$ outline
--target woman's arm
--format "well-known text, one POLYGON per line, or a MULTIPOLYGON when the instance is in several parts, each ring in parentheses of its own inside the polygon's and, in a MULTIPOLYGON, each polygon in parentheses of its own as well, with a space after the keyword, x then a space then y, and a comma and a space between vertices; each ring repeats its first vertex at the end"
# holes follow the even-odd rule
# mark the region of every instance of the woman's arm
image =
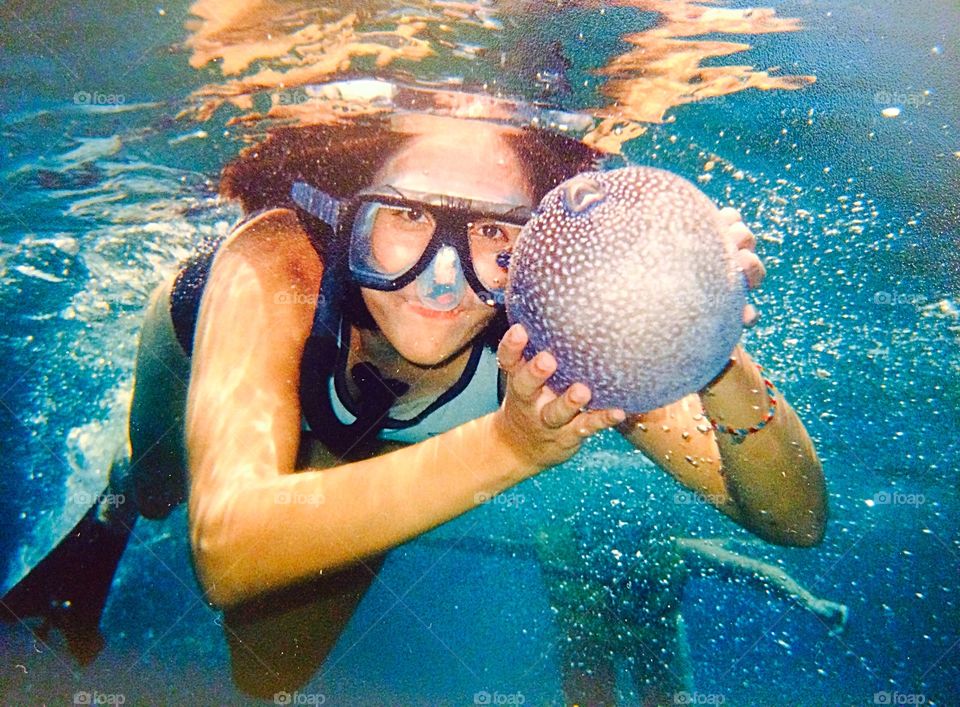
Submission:
MULTIPOLYGON (((730 428, 750 428, 764 419, 770 404, 761 375, 752 359, 739 344, 732 354, 730 366, 701 391, 655 411, 629 417, 620 428, 624 435, 657 464, 740 524, 769 542, 787 545, 812 546, 822 541, 827 514, 826 497, 822 468, 806 430, 782 394, 778 392, 775 416, 766 426, 737 443, 726 433, 715 434, 707 416, 730 428)), ((729 252, 745 275, 749 289, 757 288, 765 276, 765 268, 755 252, 756 240, 735 209, 725 208, 719 212, 719 222, 729 252)), ((747 327, 756 322, 758 315, 753 305, 747 305, 742 318, 747 327)))
POLYGON ((714 432, 706 415, 730 427, 750 427, 762 419, 769 406, 761 375, 749 355, 738 345, 727 370, 703 390, 650 413, 630 416, 619 428, 626 438, 668 473, 750 531, 767 541, 781 545, 810 546, 819 544, 823 537, 827 513, 825 484, 821 465, 805 427, 779 390, 775 415, 766 426, 737 444, 730 435, 714 432))
POLYGON ((322 266, 292 212, 276 210, 253 221, 218 251, 201 303, 187 404, 186 439, 190 485, 189 511, 191 540, 199 577, 210 599, 226 606, 359 561, 400 544, 468 510, 518 482, 572 456, 585 438, 624 419, 611 411, 579 412, 590 392, 579 383, 558 397, 545 387, 555 363, 544 353, 527 363, 521 356, 527 335, 516 329, 502 341, 497 355, 509 379, 501 409, 420 443, 371 459, 324 469, 308 469, 294 474, 300 435, 299 373, 304 345, 311 329, 322 266))
POLYGON ((305 341, 310 330, 316 298, 322 267, 291 212, 274 211, 250 223, 217 254, 202 302, 193 357, 186 421, 186 439, 191 486, 189 504, 191 540, 199 576, 209 597, 215 604, 228 605, 379 553, 466 511, 482 500, 522 480, 533 470, 500 441, 491 414, 424 442, 379 457, 324 470, 309 470, 293 474, 300 435, 299 368, 305 341))
MULTIPOLYGON (((826 490, 822 467, 810 438, 802 422, 781 392, 776 390, 777 404, 773 419, 762 430, 748 435, 740 443, 730 434, 716 433, 727 487, 741 514, 741 524, 771 542, 788 545, 811 546, 819 544, 823 539, 827 516, 826 490)), ((753 425, 766 414, 769 403, 762 375, 754 361, 741 346, 737 346, 732 357, 732 365, 700 393, 703 408, 710 417, 730 427, 743 428, 753 425)))

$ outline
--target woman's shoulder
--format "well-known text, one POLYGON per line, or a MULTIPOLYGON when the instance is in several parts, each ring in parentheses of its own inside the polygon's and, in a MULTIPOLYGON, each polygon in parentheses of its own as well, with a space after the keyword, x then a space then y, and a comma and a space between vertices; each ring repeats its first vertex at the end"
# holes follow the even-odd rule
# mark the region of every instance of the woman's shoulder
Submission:
POLYGON ((318 283, 322 274, 322 263, 309 235, 293 210, 285 208, 273 208, 261 212, 243 223, 227 237, 220 249, 220 253, 227 253, 249 260, 257 270, 267 269, 311 283, 318 283))

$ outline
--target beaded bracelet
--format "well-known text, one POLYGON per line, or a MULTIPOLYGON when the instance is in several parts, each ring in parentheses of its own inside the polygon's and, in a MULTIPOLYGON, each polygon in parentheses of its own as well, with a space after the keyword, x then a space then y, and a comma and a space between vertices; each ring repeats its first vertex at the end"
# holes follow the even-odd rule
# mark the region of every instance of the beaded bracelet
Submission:
POLYGON ((733 442, 738 444, 743 442, 747 435, 757 432, 765 427, 772 419, 776 411, 777 401, 775 390, 772 382, 767 378, 762 375, 763 367, 758 364, 755 364, 760 372, 766 389, 766 393, 770 401, 770 405, 767 413, 763 420, 756 425, 748 428, 733 428, 717 422, 707 415, 707 418, 715 431, 731 435, 733 438, 733 442))

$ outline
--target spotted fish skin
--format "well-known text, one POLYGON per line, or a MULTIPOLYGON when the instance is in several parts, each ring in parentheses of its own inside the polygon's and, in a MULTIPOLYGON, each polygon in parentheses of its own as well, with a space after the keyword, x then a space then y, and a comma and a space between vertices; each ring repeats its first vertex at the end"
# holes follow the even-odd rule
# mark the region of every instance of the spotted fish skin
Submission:
POLYGON ((542 349, 552 352, 559 366, 548 383, 558 393, 577 380, 586 383, 593 392, 591 407, 621 407, 631 413, 657 409, 703 387, 722 370, 742 333, 742 312, 745 305, 745 281, 730 249, 724 244, 716 205, 692 183, 665 170, 643 167, 580 174, 555 188, 543 198, 533 218, 525 226, 511 255, 506 300, 509 322, 522 322, 530 336, 526 357, 542 349))

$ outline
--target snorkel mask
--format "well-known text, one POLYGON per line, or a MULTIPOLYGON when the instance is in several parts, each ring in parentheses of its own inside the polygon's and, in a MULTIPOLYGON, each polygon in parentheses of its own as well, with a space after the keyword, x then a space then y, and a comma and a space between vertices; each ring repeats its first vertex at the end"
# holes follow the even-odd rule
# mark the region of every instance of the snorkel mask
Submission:
POLYGON ((514 204, 489 202, 395 189, 391 187, 364 190, 351 199, 341 201, 303 182, 295 182, 290 195, 296 204, 331 227, 339 237, 349 238, 349 267, 353 280, 362 287, 385 291, 395 291, 416 280, 419 301, 425 306, 436 311, 449 311, 461 304, 468 285, 489 306, 503 305, 510 252, 523 226, 531 216, 531 208, 514 204))

